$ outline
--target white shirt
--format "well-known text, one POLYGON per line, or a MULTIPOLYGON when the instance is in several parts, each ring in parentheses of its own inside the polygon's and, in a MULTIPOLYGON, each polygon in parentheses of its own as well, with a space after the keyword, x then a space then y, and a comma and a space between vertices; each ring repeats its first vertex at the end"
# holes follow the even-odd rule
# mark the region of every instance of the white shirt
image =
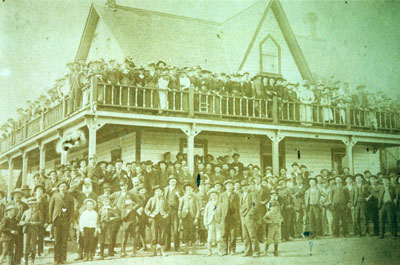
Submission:
POLYGON ((97 228, 97 224, 98 216, 97 212, 94 210, 85 210, 81 215, 79 219, 79 229, 82 231, 84 227, 89 228, 97 228))

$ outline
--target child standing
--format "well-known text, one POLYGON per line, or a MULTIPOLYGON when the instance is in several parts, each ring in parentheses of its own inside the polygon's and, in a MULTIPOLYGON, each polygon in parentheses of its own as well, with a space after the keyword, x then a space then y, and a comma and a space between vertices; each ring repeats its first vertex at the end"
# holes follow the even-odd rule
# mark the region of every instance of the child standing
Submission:
POLYGON ((41 231, 41 227, 44 222, 44 217, 42 212, 38 206, 38 202, 35 197, 31 197, 27 199, 27 203, 29 207, 23 214, 20 221, 19 225, 23 227, 23 232, 25 235, 24 240, 24 244, 25 264, 28 265, 28 260, 29 254, 31 254, 32 264, 35 262, 36 251, 38 240, 39 235, 41 231))
POLYGON ((265 257, 267 254, 268 248, 270 244, 274 243, 274 256, 278 256, 278 246, 280 242, 281 234, 281 229, 282 217, 280 213, 279 206, 278 202, 276 200, 272 200, 269 205, 270 209, 269 210, 265 215, 263 219, 268 225, 268 233, 267 242, 265 248, 265 257))
POLYGON ((13 262, 14 251, 16 243, 16 235, 18 234, 18 230, 16 216, 15 206, 10 205, 5 208, 5 217, 3 217, 0 227, 1 236, 0 238, 0 242, 2 246, 2 253, 0 257, 0 264, 2 264, 7 255, 7 264, 11 265, 13 262))
POLYGON ((111 200, 109 196, 105 196, 102 200, 102 206, 99 210, 100 227, 100 231, 99 235, 98 240, 100 244, 100 260, 104 259, 104 247, 107 240, 108 239, 109 248, 108 251, 108 255, 112 254, 111 241, 111 230, 113 226, 113 225, 116 221, 120 220, 120 216, 119 212, 117 208, 112 208, 111 205, 111 200))
POLYGON ((122 225, 121 229, 122 231, 122 250, 121 257, 125 257, 126 255, 126 248, 129 236, 130 237, 132 238, 132 256, 135 256, 136 252, 136 242, 138 226, 137 227, 138 221, 138 215, 136 211, 133 206, 133 202, 130 198, 125 201, 125 206, 121 213, 122 225))
POLYGON ((210 199, 205 208, 204 213, 204 225, 207 230, 208 236, 207 240, 208 248, 208 256, 212 256, 212 246, 213 242, 220 242, 221 234, 220 228, 221 216, 221 212, 219 200, 218 201, 219 196, 219 192, 215 189, 210 189, 208 192, 210 199))
POLYGON ((96 206, 96 202, 91 198, 87 198, 84 202, 85 207, 86 206, 79 219, 79 231, 83 234, 84 244, 84 261, 93 260, 95 249, 95 238, 97 233, 98 225, 98 213, 94 210, 96 206))

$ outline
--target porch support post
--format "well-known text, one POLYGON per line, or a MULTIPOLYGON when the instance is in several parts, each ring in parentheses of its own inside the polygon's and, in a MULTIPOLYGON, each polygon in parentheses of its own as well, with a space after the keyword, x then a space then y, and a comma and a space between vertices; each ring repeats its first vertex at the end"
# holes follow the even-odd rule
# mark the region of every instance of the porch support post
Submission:
POLYGON ((353 152, 353 148, 354 146, 357 142, 351 135, 348 139, 342 140, 346 146, 346 156, 348 161, 349 173, 352 175, 354 175, 354 169, 353 152))
POLYGON ((277 131, 274 131, 267 133, 267 137, 271 140, 272 152, 272 161, 273 175, 275 176, 279 176, 279 143, 284 137, 277 131))
POLYGON ((8 182, 8 186, 7 195, 9 201, 11 200, 11 196, 13 181, 13 169, 14 163, 13 165, 13 160, 10 156, 8 159, 9 175, 8 182))
POLYGON ((41 170, 45 169, 46 157, 46 153, 45 144, 43 143, 39 143, 40 158, 39 159, 39 166, 40 170, 41 170))
POLYGON ((28 152, 24 151, 26 150, 21 150, 22 156, 22 185, 28 184, 27 183, 28 166, 28 152))
POLYGON ((195 123, 188 128, 184 129, 181 130, 187 135, 187 151, 189 173, 194 174, 194 142, 195 136, 199 134, 202 131, 198 129, 196 129, 195 123))
POLYGON ((97 127, 95 119, 92 117, 88 118, 86 118, 86 121, 89 133, 88 146, 88 154, 89 158, 96 154, 96 149, 97 131, 97 127))
POLYGON ((68 157, 68 152, 66 151, 61 151, 61 165, 67 165, 68 157))

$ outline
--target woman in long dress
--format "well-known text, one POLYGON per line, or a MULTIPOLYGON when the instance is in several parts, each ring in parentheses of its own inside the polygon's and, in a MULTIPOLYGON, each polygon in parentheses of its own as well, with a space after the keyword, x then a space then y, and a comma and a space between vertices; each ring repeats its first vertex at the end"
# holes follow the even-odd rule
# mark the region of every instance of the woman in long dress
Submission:
POLYGON ((323 122, 326 123, 331 123, 333 120, 333 115, 331 107, 332 104, 330 96, 330 91, 328 87, 324 88, 320 102, 320 105, 324 107, 322 107, 322 112, 323 122))
POLYGON ((164 70, 160 77, 158 81, 159 95, 159 113, 161 113, 166 110, 168 109, 168 90, 170 90, 168 86, 170 81, 168 71, 166 70, 164 70))

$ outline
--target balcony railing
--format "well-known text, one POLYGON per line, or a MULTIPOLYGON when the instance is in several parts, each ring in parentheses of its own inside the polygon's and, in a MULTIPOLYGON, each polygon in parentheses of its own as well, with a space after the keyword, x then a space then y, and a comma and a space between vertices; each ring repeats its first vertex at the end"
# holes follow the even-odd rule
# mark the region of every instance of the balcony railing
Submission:
MULTIPOLYGON (((288 101, 279 99, 275 96, 267 98, 252 98, 197 92, 192 87, 188 90, 164 90, 154 87, 145 87, 99 83, 94 77, 88 94, 84 93, 80 108, 90 107, 94 109, 110 111, 161 114, 168 114, 177 116, 198 117, 213 119, 238 120, 247 120, 264 123, 282 124, 296 126, 309 126, 334 129, 394 133, 400 133, 400 112, 377 111, 353 108, 349 105, 344 107, 319 105, 288 101)), ((58 104, 13 132, 5 139, 0 142, 1 153, 49 128, 62 120, 67 119, 69 114, 78 109, 73 109, 67 97, 58 104)))

